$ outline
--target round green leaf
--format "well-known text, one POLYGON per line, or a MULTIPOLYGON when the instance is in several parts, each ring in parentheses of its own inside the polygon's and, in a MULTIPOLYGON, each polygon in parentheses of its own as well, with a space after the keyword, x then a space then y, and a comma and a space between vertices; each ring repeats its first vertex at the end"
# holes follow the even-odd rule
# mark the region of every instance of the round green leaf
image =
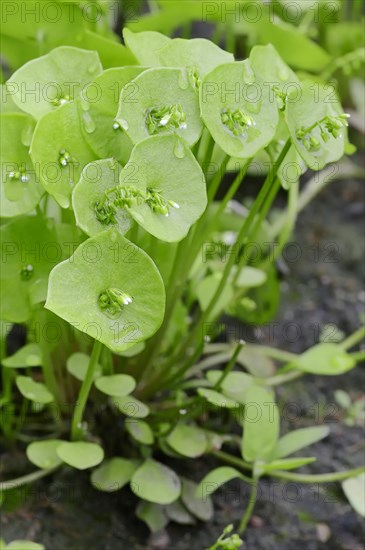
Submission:
POLYGON ((158 57, 158 51, 164 46, 169 43, 171 39, 163 34, 153 31, 148 31, 135 33, 126 27, 123 31, 124 40, 127 46, 141 65, 149 67, 155 67, 160 65, 158 57))
POLYGON ((134 378, 128 375, 122 374, 114 374, 116 375, 103 376, 99 378, 95 381, 95 386, 103 393, 110 396, 127 396, 135 389, 136 385, 134 378))
POLYGON ((334 136, 326 130, 325 117, 337 117, 343 114, 342 108, 337 98, 329 93, 328 86, 310 81, 306 81, 301 84, 300 96, 298 90, 292 90, 288 95, 285 113, 286 120, 292 140, 299 154, 307 165, 314 170, 321 170, 326 164, 337 161, 343 156, 347 137, 347 130, 345 126, 338 128, 338 138, 334 136), (314 147, 308 146, 307 137, 314 140, 314 147), (302 134, 302 138, 298 137, 302 134))
POLYGON ((91 481, 94 487, 101 491, 112 492, 122 489, 131 479, 138 466, 138 461, 115 457, 105 462, 98 468, 93 471, 91 477, 91 481))
POLYGON ((143 403, 134 397, 130 395, 128 396, 122 396, 118 397, 114 396, 112 400, 113 405, 123 414, 132 418, 145 418, 149 415, 150 411, 147 405, 143 403))
POLYGON ((54 397, 47 388, 45 384, 36 382, 32 378, 25 376, 16 376, 16 384, 20 392, 23 396, 31 401, 39 403, 47 404, 54 401, 54 397))
POLYGON ((146 253, 112 229, 81 243, 70 259, 57 265, 50 274, 46 307, 83 332, 87 333, 103 343, 117 353, 126 349, 152 336, 160 326, 164 315, 165 297, 164 285, 156 266, 146 253))
POLYGON ((134 474, 131 481, 131 486, 132 490, 138 497, 153 503, 162 504, 169 504, 175 501, 179 498, 181 490, 181 484, 179 479, 175 472, 163 464, 151 459, 147 459, 144 463, 134 474))
POLYGON ((1 139, 0 148, 1 186, 0 203, 0 213, 1 217, 11 217, 21 215, 30 212, 36 207, 45 191, 39 181, 39 175, 35 170, 29 154, 29 149, 30 141, 34 127, 34 121, 27 115, 23 113, 9 113, 1 115, 0 120, 1 135, 6 135, 6 139, 1 139))
POLYGON ((168 443, 173 450, 184 456, 193 458, 203 455, 207 448, 207 440, 204 431, 194 426, 192 426, 181 423, 176 426, 167 439, 168 443))
POLYGON ((225 51, 212 42, 203 38, 187 39, 176 38, 170 41, 157 52, 157 55, 161 65, 167 67, 183 67, 188 69, 190 79, 195 78, 198 85, 199 79, 219 65, 225 63, 234 62, 234 58, 233 54, 225 51))
MULTIPOLYGON (((255 381, 254 377, 246 373, 234 371, 228 374, 221 385, 220 391, 221 391, 229 398, 241 404, 245 404, 245 395, 246 391, 255 381)), ((218 382, 222 375, 222 371, 214 370, 209 370, 206 375, 208 380, 215 386, 218 382)))
POLYGON ((167 515, 163 506, 144 501, 139 501, 136 511, 136 517, 143 521, 147 524, 149 528, 152 533, 156 533, 164 529, 169 522, 167 515))
POLYGON ((106 158, 113 157, 123 164, 127 162, 133 146, 132 142, 127 135, 119 125, 115 124, 115 117, 118 110, 119 99, 122 88, 144 70, 142 67, 123 67, 119 68, 112 68, 105 71, 95 79, 94 84, 96 91, 94 95, 89 97, 81 91, 80 97, 82 128, 84 136, 86 140, 96 155, 102 158, 106 158))
POLYGON ((241 269, 238 277, 236 282, 236 286, 240 288, 249 288, 256 287, 260 286, 265 283, 267 279, 267 275, 263 270, 250 266, 246 266, 241 269))
POLYGON ((38 467, 42 469, 48 469, 56 467, 63 463, 57 454, 57 449, 59 445, 63 443, 62 440, 54 439, 50 439, 52 440, 39 441, 31 443, 27 448, 26 451, 27 458, 34 464, 38 467))
POLYGON ((239 403, 214 390, 203 388, 198 388, 198 394, 206 399, 210 403, 215 406, 222 408, 237 408, 240 406, 239 403))
POLYGON ((184 505, 179 501, 175 501, 175 502, 165 507, 165 511, 169 519, 174 522, 183 525, 194 525, 196 522, 195 518, 189 513, 184 505))
POLYGON ((41 182, 46 191, 54 197, 61 207, 66 208, 70 207, 70 200, 72 189, 79 179, 84 166, 93 160, 95 156, 84 139, 82 132, 77 101, 63 105, 55 110, 44 115, 38 122, 34 132, 30 150, 30 155, 33 162, 38 168, 41 182))
POLYGON ((119 108, 116 120, 135 144, 152 135, 157 134, 164 135, 173 133, 179 135, 191 146, 197 142, 201 134, 203 128, 200 116, 198 97, 194 88, 190 83, 187 69, 161 67, 163 68, 149 69, 138 76, 129 84, 124 87, 121 93, 119 108), (153 128, 149 122, 152 115, 157 121, 153 128), (177 109, 179 116, 173 114, 177 109))
POLYGON ((363 473, 358 476, 347 479, 342 482, 342 487, 350 503, 356 512, 363 517, 365 517, 365 473, 363 473))
MULTIPOLYGON (((82 382, 85 378, 88 368, 90 360, 90 356, 86 354, 80 352, 76 352, 67 359, 66 366, 69 373, 82 382)), ((102 367, 98 363, 94 372, 94 379, 98 378, 102 372, 102 367)))
POLYGON ((95 210, 95 206, 102 198, 107 190, 112 188, 118 185, 121 168, 120 164, 113 159, 103 159, 88 164, 83 170, 80 178, 73 191, 72 202, 77 224, 87 235, 93 236, 113 226, 117 227, 122 236, 127 233, 131 227, 133 220, 127 210, 118 207, 115 217, 115 221, 107 225, 98 220, 95 210))
POLYGON ((321 343, 309 349, 300 355, 293 365, 296 368, 302 371, 315 374, 328 375, 340 375, 350 370, 356 366, 356 360, 343 350, 341 345, 331 343, 321 343))
POLYGON ((181 500, 188 510, 190 512, 195 516, 202 521, 209 521, 213 517, 214 511, 213 505, 209 495, 205 495, 205 498, 201 498, 197 493, 198 485, 190 480, 184 479, 182 481, 182 489, 181 500))
POLYGON ((42 353, 41 347, 37 344, 33 343, 34 344, 28 344, 19 349, 16 353, 11 356, 4 358, 1 362, 3 366, 11 368, 24 368, 42 366, 43 362, 42 353))
POLYGON ((223 485, 236 478, 242 479, 242 475, 239 471, 234 468, 226 466, 222 466, 214 469, 207 474, 201 481, 197 487, 195 493, 197 497, 201 500, 205 500, 207 496, 211 494, 217 490, 223 485))
POLYGON ((31 115, 38 120, 45 114, 56 109, 60 105, 70 101, 84 88, 85 95, 88 91, 87 85, 103 70, 97 53, 68 46, 61 46, 42 56, 30 61, 17 70, 8 81, 9 90, 14 91, 12 97, 17 106, 31 115))
POLYGON ((258 73, 253 71, 249 60, 226 64, 218 66, 205 76, 200 87, 200 105, 202 118, 215 141, 228 155, 240 158, 251 158, 261 149, 269 144, 274 137, 279 119, 277 105, 270 97, 270 90, 258 73))
POLYGON ((125 426, 130 435, 138 442, 147 445, 152 445, 154 442, 154 435, 152 430, 150 426, 145 422, 140 420, 130 419, 125 420, 125 426))
POLYGON ((86 442, 65 442, 58 446, 56 451, 59 458, 68 465, 80 470, 83 470, 97 465, 102 462, 104 455, 103 448, 94 443, 86 442))
POLYGON ((143 194, 147 193, 151 189, 158 192, 163 201, 171 201, 172 204, 167 205, 167 214, 156 211, 146 200, 135 200, 127 209, 137 223, 154 236, 164 241, 171 242, 178 241, 185 237, 191 227, 203 213, 207 203, 205 178, 202 171, 194 156, 184 142, 176 136, 157 136, 148 139, 136 145, 132 152, 130 160, 121 172, 120 177, 120 183, 123 187, 130 188, 143 194))

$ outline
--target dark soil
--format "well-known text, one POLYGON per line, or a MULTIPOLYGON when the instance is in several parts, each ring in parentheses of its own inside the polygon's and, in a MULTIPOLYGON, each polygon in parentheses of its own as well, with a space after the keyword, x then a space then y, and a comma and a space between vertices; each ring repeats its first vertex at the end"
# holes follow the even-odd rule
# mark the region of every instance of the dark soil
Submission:
MULTIPOLYGON (((297 259, 292 261, 288 250, 282 278, 282 301, 275 331, 265 332, 260 341, 292 351, 300 352, 317 342, 320 328, 329 323, 348 334, 360 326, 360 318, 364 313, 365 294, 362 281, 364 277, 364 196, 360 181, 333 182, 299 217, 295 237, 297 259)), ((107 494, 94 491, 88 481, 88 474, 65 470, 30 488, 31 494, 23 506, 3 515, 1 522, 1 536, 8 541, 18 538, 28 538, 44 544, 48 550, 146 550, 152 548, 163 548, 167 550, 202 550, 210 546, 228 523, 239 521, 249 499, 243 487, 233 481, 215 496, 216 513, 213 521, 207 524, 200 523, 191 529, 170 524, 167 534, 160 535, 148 543, 148 532, 145 526, 134 517, 135 499, 128 490, 107 494)), ((262 549, 267 550, 362 550, 365 536, 365 525, 346 501, 339 484, 322 486, 272 482, 263 479, 253 518, 245 536, 245 547, 250 550, 262 549)), ((292 405, 287 408, 283 429, 305 426, 324 421, 331 425, 331 435, 310 449, 319 460, 301 471, 314 473, 341 470, 361 465, 364 460, 364 434, 361 427, 349 427, 343 424, 343 414, 334 401, 334 390, 341 388, 349 392, 352 397, 359 397, 364 390, 365 374, 362 365, 342 377, 307 377, 279 389, 279 399, 292 405)), ((204 460, 183 464, 184 475, 198 480, 216 463, 204 460)))

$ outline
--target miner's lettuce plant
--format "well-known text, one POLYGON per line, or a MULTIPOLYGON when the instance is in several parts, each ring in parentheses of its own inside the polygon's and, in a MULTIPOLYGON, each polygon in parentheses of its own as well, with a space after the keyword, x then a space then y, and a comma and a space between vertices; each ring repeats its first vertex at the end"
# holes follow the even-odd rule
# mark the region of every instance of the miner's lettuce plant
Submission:
MULTIPOLYGON (((274 239, 278 242, 277 257, 290 237, 300 205, 299 176, 309 168, 317 171, 352 151, 347 139, 347 117, 336 97, 328 104, 323 86, 294 74, 271 45, 254 47, 248 59, 240 61, 205 39, 172 39, 155 32, 124 32, 130 65, 104 69, 97 52, 63 45, 21 66, 7 81, 1 120, 6 136, 1 145, 2 243, 3 260, 1 313, 3 340, 14 324, 23 324, 27 331, 27 344, 8 356, 2 341, 2 427, 6 440, 27 440, 26 456, 37 469, 28 475, 1 483, 3 491, 39 479, 66 465, 79 470, 89 469, 93 487, 111 493, 128 485, 140 500, 135 514, 155 532, 173 521, 187 525, 213 516, 212 493, 234 477, 251 487, 252 494, 239 529, 247 528, 262 475, 301 482, 325 482, 362 476, 363 468, 323 474, 299 473, 295 470, 314 461, 315 457, 292 455, 329 435, 327 426, 310 427, 280 435, 280 411, 275 401, 275 387, 308 373, 333 376, 350 371, 364 354, 348 351, 362 339, 363 329, 341 342, 321 342, 300 355, 238 341, 213 342, 222 330, 221 318, 224 313, 246 323, 266 324, 275 313, 278 296, 278 281, 268 245, 274 239), (236 195, 246 175, 264 159, 270 166, 250 208, 237 204, 236 195), (209 454, 222 462, 197 484, 179 474, 178 459, 192 459, 209 454), (288 206, 273 222, 268 215, 279 189, 288 194, 288 206), (259 260, 246 253, 253 242, 264 251, 259 260), (98 423, 98 410, 106 416, 108 431, 98 423), (228 187, 224 176, 229 170, 237 172, 228 187), (288 165, 297 167, 295 179, 288 177, 288 165), (118 444, 111 444, 113 431, 117 431, 118 444), (39 421, 44 420, 44 434, 39 435, 39 421), (222 413, 229 424, 217 422, 222 413), (39 88, 39 97, 29 92, 39 88)), ((238 536, 225 538, 227 530, 215 547, 230 547, 241 542, 238 536)))

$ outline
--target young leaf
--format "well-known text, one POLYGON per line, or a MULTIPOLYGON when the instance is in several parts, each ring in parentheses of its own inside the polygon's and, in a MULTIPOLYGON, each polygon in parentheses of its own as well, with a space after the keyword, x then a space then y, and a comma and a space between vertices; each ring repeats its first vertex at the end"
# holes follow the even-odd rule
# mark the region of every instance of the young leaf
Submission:
POLYGON ((211 404, 220 408, 226 408, 230 409, 233 408, 237 408, 241 405, 239 403, 214 390, 203 388, 198 388, 198 394, 206 399, 211 404))
POLYGON ((158 32, 148 31, 137 33, 132 32, 130 29, 126 28, 123 31, 123 37, 126 44, 140 64, 147 67, 156 67, 160 65, 158 54, 159 50, 164 46, 169 43, 171 39, 167 36, 158 32))
POLYGON ((112 229, 81 243, 70 259, 57 265, 50 274, 46 307, 82 331, 90 334, 116 352, 120 352, 153 335, 159 327, 163 319, 165 300, 164 285, 157 268, 146 253, 112 229))
POLYGON ((135 388, 136 384, 135 380, 131 376, 123 374, 117 374, 113 375, 105 376, 100 377, 95 380, 95 386, 103 393, 110 396, 126 396, 130 394, 135 388))
POLYGON ((47 388, 45 384, 36 382, 32 378, 25 376, 17 376, 15 381, 19 391, 25 398, 33 402, 46 404, 50 403, 54 401, 54 397, 47 388))
POLYGON ((301 458, 291 458, 275 460, 261 466, 265 472, 269 472, 273 470, 292 470, 311 463, 317 459, 314 457, 305 457, 301 458))
POLYGON ((21 348, 11 356, 4 358, 1 362, 3 366, 10 368, 24 368, 40 366, 43 364, 42 351, 38 344, 32 343, 34 344, 27 344, 21 348))
POLYGON ((358 476, 347 479, 342 482, 342 487, 351 505, 355 511, 363 517, 365 517, 365 473, 358 476))
MULTIPOLYGON (((198 298, 201 309, 205 311, 210 303, 216 292, 222 278, 222 273, 216 272, 206 277, 199 282, 196 289, 196 293, 198 298)), ((233 298, 233 288, 228 284, 223 289, 212 310, 211 317, 213 318, 220 313, 223 309, 229 305, 233 298)))
POLYGON ((266 282, 267 278, 267 274, 263 270, 250 266, 246 266, 241 269, 236 282, 236 286, 239 288, 248 288, 257 287, 262 285, 266 282))
POLYGON ((39 169, 41 183, 48 193, 64 208, 69 208, 72 188, 79 179, 84 166, 94 160, 95 156, 84 139, 82 134, 77 102, 72 102, 63 105, 55 110, 44 115, 38 122, 33 135, 30 150, 30 155, 33 162, 39 169))
POLYGON ((30 61, 17 70, 8 81, 8 86, 16 91, 12 96, 15 103, 22 109, 37 119, 52 111, 57 107, 73 100, 82 89, 87 90, 87 86, 103 70, 97 52, 92 52, 68 46, 61 46, 42 56, 30 61), (24 93, 27 89, 33 92, 24 93))
POLYGON ((320 343, 301 354, 292 366, 304 372, 323 375, 340 375, 350 370, 356 366, 356 362, 353 357, 343 350, 341 345, 333 343, 320 343))
POLYGON ((274 447, 276 446, 279 434, 279 412, 273 397, 272 393, 260 386, 250 386, 246 392, 246 402, 244 412, 242 447, 242 456, 246 461, 251 462, 270 459, 274 447))
POLYGON ((67 464, 77 469, 82 470, 95 466, 101 463, 104 457, 104 452, 101 446, 94 443, 79 441, 75 442, 62 442, 57 448, 56 452, 60 459, 67 464))
POLYGON ((197 492, 198 485, 195 483, 187 479, 182 479, 182 487, 181 500, 188 510, 192 514, 202 521, 209 521, 213 517, 214 511, 213 504, 209 495, 205 495, 204 499, 200 497, 197 492))
POLYGON ((120 192, 127 210, 139 225, 159 239, 169 242, 179 241, 186 236, 190 228, 199 218, 205 210, 207 202, 205 178, 202 171, 194 156, 185 143, 176 136, 156 136, 141 142, 133 149, 130 160, 121 172, 120 177, 120 192))
POLYGON ((30 212, 36 207, 45 191, 39 181, 39 175, 35 170, 29 154, 29 147, 30 141, 34 127, 34 121, 27 115, 23 113, 7 113, 0 116, 0 125, 1 133, 7 137, 1 140, 0 149, 1 186, 0 207, 0 213, 2 217, 9 217, 18 216, 30 212))
POLYGON ((169 520, 165 512, 164 508, 160 505, 144 501, 140 501, 137 507, 136 512, 136 516, 147 524, 151 532, 154 533, 163 530, 169 522, 169 520))
POLYGON ((301 85, 300 95, 298 99, 298 90, 293 90, 288 93, 285 115, 291 138, 298 152, 308 166, 314 170, 321 170, 326 164, 337 161, 343 156, 347 134, 346 126, 347 126, 346 118, 337 97, 333 97, 328 102, 328 88, 324 85, 305 80, 301 85))
POLYGON ((154 435, 152 430, 150 426, 145 422, 140 420, 130 419, 125 420, 125 427, 128 432, 136 441, 145 445, 152 445, 154 442, 154 435))
POLYGON ((294 453, 325 438, 329 434, 330 430, 328 426, 315 426, 313 427, 303 428, 289 432, 280 438, 273 452, 272 457, 274 459, 282 458, 294 453))
MULTIPOLYGON (((90 356, 86 354, 80 352, 76 352, 67 359, 66 366, 69 373, 82 382, 85 378, 90 360, 90 356)), ((94 374, 94 379, 102 375, 102 367, 98 364, 95 369, 94 374)))
POLYGON ((167 438, 167 442, 173 450, 182 455, 187 457, 194 458, 202 455, 206 451, 207 445, 207 440, 204 431, 194 426, 180 423, 174 429, 167 438))
POLYGON ((201 134, 203 127, 200 114, 198 97, 195 90, 189 81, 189 77, 186 69, 172 68, 164 68, 148 69, 135 78, 130 84, 124 87, 121 93, 119 108, 116 120, 133 142, 135 144, 150 136, 155 135, 177 134, 191 146, 197 142, 201 134))
POLYGON ((132 226, 133 220, 129 213, 126 209, 120 208, 116 209, 112 217, 107 224, 96 210, 96 206, 103 198, 108 190, 118 186, 121 169, 120 164, 113 159, 103 159, 88 164, 83 170, 80 179, 73 190, 72 199, 72 204, 74 211, 77 225, 89 236, 93 236, 113 226, 118 228, 119 232, 123 235, 127 233, 132 226))
POLYGON ((115 457, 105 462, 91 473, 91 483, 97 490, 108 492, 113 492, 122 489, 131 479, 139 465, 138 461, 115 457))
MULTIPOLYGON (((254 377, 248 374, 241 372, 230 372, 225 378, 220 388, 220 389, 226 396, 235 401, 241 404, 245 404, 245 395, 247 390, 250 386, 254 384, 254 377)), ((209 370, 207 373, 207 378, 214 387, 222 376, 222 371, 214 370, 209 370)))
POLYGON ((275 134, 279 119, 277 105, 269 98, 270 90, 258 73, 253 70, 249 60, 220 65, 205 76, 200 87, 200 105, 202 118, 215 141, 228 155, 240 158, 251 158, 261 149, 269 144, 275 134))
POLYGON ((181 484, 179 479, 175 472, 166 466, 152 459, 147 459, 142 466, 140 466, 134 474, 131 481, 131 489, 138 497, 153 503, 160 504, 169 504, 175 501, 179 498, 181 491, 181 484))
POLYGON ((34 464, 38 467, 42 469, 48 469, 56 467, 63 463, 57 454, 57 449, 62 442, 62 440, 56 439, 49 439, 51 440, 37 441, 29 444, 26 450, 26 454, 28 459, 34 464))
POLYGON ((127 416, 136 419, 146 418, 149 415, 150 411, 148 406, 129 394, 128 396, 114 397, 112 399, 112 403, 118 410, 118 411, 127 416))
POLYGON ((165 507, 165 512, 168 518, 176 523, 183 525, 194 525, 196 522, 195 518, 191 515, 183 504, 179 501, 175 501, 175 502, 165 507))
POLYGON ((83 135, 89 145, 96 155, 102 158, 106 158, 113 157, 123 164, 128 161, 133 145, 130 139, 119 125, 115 121, 115 116, 118 110, 119 100, 120 93, 123 87, 145 70, 141 67, 122 67, 108 69, 95 78, 93 85, 97 91, 95 97, 90 97, 85 93, 81 92, 80 97, 80 103, 83 135))
POLYGON ((202 479, 197 487, 196 491, 196 495, 202 502, 206 499, 208 495, 210 495, 220 488, 223 485, 236 478, 242 479, 243 477, 241 473, 234 468, 226 466, 222 466, 212 470, 202 479))
POLYGON ((220 64, 234 62, 234 58, 233 54, 223 50, 211 41, 201 38, 197 38, 188 40, 186 39, 177 38, 170 41, 157 52, 157 55, 160 65, 167 67, 183 67, 187 69, 193 84, 198 88, 202 77, 220 64))

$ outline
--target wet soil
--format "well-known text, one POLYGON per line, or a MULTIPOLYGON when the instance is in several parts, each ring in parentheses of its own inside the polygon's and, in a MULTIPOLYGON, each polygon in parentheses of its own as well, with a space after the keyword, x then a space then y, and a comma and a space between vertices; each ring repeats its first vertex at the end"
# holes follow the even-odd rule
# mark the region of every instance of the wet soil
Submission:
MULTIPOLYGON (((263 335, 260 341, 291 351, 300 352, 318 341, 319 332, 324 325, 330 324, 329 339, 335 328, 348 334, 357 328, 364 313, 364 198, 362 181, 337 181, 324 190, 300 216, 293 241, 297 253, 294 257, 294 246, 282 266, 282 300, 275 330, 263 335)), ((127 490, 108 495, 93 490, 88 481, 88 474, 66 469, 31 487, 29 497, 21 507, 4 514, 1 519, 1 536, 8 541, 18 538, 27 538, 43 543, 48 550, 145 550, 155 548, 170 550, 202 550, 210 546, 228 523, 238 522, 248 500, 248 494, 240 484, 232 482, 215 495, 216 514, 209 524, 199 523, 191 529, 170 524, 166 533, 148 542, 148 530, 133 514, 137 499, 127 490)), ((346 501, 339 484, 320 486, 314 484, 304 485, 263 480, 253 518, 245 535, 245 548, 252 550, 362 550, 365 538, 365 525, 346 501)), ((334 390, 342 388, 354 398, 360 397, 365 387, 365 369, 360 366, 347 374, 337 377, 307 377, 280 388, 278 394, 280 401, 292 404, 286 410, 283 430, 307 426, 324 421, 331 426, 330 436, 310 449, 319 460, 301 471, 315 473, 346 469, 364 464, 364 433, 361 426, 348 427, 344 424, 342 412, 334 401, 334 390)), ((216 463, 210 459, 187 462, 181 465, 185 476, 198 480, 216 463)))

